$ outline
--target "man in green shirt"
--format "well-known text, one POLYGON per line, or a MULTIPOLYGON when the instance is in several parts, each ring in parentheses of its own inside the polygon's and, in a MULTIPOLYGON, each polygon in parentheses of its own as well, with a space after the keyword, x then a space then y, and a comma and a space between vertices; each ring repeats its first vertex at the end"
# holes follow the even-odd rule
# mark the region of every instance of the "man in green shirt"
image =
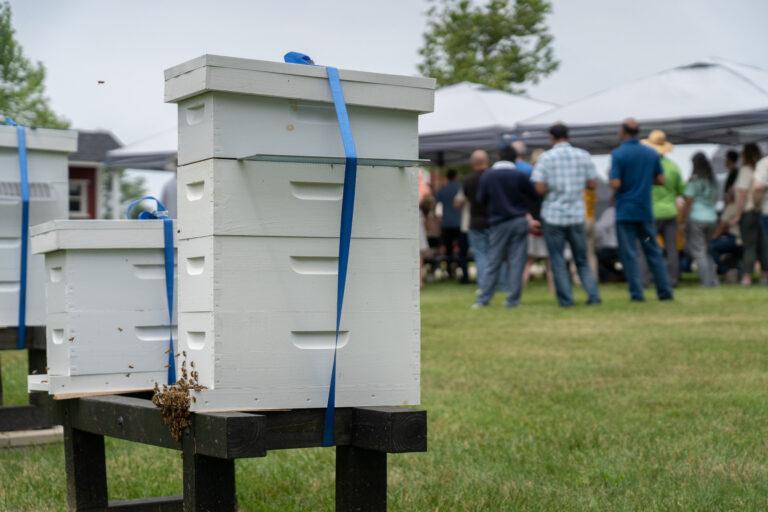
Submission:
POLYGON ((658 235, 662 237, 666 256, 668 273, 672 287, 677 286, 679 275, 679 256, 677 246, 678 222, 678 211, 677 200, 684 195, 685 185, 678 166, 670 159, 665 156, 672 150, 673 146, 666 138, 666 134, 660 130, 654 130, 642 142, 655 150, 659 153, 664 176, 664 185, 654 185, 652 192, 652 206, 658 235))

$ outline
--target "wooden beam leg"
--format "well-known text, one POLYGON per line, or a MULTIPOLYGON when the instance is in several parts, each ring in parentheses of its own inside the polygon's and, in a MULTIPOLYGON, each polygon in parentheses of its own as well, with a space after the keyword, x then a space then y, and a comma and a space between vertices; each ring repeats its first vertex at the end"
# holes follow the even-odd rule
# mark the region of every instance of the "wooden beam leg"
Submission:
POLYGON ((3 391, 2 364, 2 356, 0 353, 0 406, 4 405, 3 404, 3 391))
POLYGON ((64 430, 65 462, 67 480, 68 500, 69 510, 74 512, 97 510, 105 510, 108 504, 104 438, 100 435, 84 432, 65 425, 64 430))
POLYGON ((189 433, 185 433, 183 444, 183 496, 185 512, 236 512, 236 502, 235 467, 234 460, 195 454, 193 441, 189 433))
POLYGON ((336 446, 336 512, 383 512, 387 510, 387 453, 349 446, 336 446))

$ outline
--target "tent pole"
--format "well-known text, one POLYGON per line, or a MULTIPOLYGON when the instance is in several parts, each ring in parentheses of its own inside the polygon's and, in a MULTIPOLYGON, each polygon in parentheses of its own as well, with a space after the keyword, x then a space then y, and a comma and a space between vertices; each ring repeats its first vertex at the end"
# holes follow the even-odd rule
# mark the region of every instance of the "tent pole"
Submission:
POLYGON ((111 195, 110 199, 111 203, 111 219, 120 219, 120 207, 121 203, 120 198, 120 178, 121 172, 119 168, 112 168, 111 171, 112 176, 111 185, 111 195))

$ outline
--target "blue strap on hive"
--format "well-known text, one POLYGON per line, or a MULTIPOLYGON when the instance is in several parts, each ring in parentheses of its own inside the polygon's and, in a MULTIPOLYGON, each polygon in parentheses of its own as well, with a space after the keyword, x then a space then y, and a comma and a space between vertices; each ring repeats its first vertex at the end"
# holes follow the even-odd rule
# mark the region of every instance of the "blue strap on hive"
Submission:
POLYGON ((314 61, 308 55, 297 52, 289 52, 284 55, 284 62, 289 63, 298 64, 313 65, 314 61))
POLYGON ((173 301, 174 279, 174 254, 173 231, 173 221, 168 215, 168 211, 161 201, 152 196, 146 196, 133 201, 128 205, 126 213, 126 218, 130 218, 131 213, 135 206, 146 200, 156 201, 157 207, 154 212, 143 211, 138 215, 138 219, 143 220, 149 220, 158 219, 163 221, 164 239, 164 257, 165 281, 169 323, 169 341, 167 381, 170 386, 176 382, 175 354, 173 339, 173 301))
MULTIPOLYGON (((352 228, 356 185, 357 161, 357 153, 339 75, 338 69, 331 67, 326 67, 327 76, 334 105, 345 155, 345 170, 342 199, 337 280, 337 295, 333 360, 325 418, 322 445, 328 447, 335 445, 335 404, 337 351, 343 305, 352 228)), ((294 52, 290 52, 285 55, 285 62, 311 64, 313 59, 305 55, 294 52)))
POLYGON ((21 222, 20 286, 19 291, 17 332, 18 336, 16 345, 19 350, 25 348, 26 330, 26 301, 28 246, 29 216, 29 202, 30 198, 28 174, 28 165, 25 126, 16 123, 13 119, 6 117, 3 124, 16 126, 20 180, 20 190, 22 211, 21 222))

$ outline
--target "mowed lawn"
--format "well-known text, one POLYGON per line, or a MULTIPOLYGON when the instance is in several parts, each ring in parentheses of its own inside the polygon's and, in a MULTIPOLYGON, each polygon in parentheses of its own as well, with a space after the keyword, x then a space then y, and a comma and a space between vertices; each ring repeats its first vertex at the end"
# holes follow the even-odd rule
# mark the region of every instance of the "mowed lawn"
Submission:
MULTIPOLYGON (((436 283, 423 291, 422 399, 429 415, 429 453, 390 456, 390 509, 404 511, 489 511, 524 510, 569 511, 768 510, 768 288, 703 290, 691 284, 680 289, 675 303, 629 304, 623 286, 603 286, 604 306, 561 310, 541 284, 526 291, 520 309, 503 309, 500 296, 488 310, 472 311, 473 287, 436 283)), ((242 511, 290 511, 333 510, 333 449, 272 452, 267 458, 238 461, 238 501, 242 511)), ((0 450, 0 511, 65 510, 65 477, 61 444, 42 447, 0 450)), ((179 453, 112 440, 108 442, 109 491, 112 499, 181 493, 181 462, 179 453)), ((7 398, 17 402, 23 399, 23 363, 18 353, 1 353, 7 398)))

